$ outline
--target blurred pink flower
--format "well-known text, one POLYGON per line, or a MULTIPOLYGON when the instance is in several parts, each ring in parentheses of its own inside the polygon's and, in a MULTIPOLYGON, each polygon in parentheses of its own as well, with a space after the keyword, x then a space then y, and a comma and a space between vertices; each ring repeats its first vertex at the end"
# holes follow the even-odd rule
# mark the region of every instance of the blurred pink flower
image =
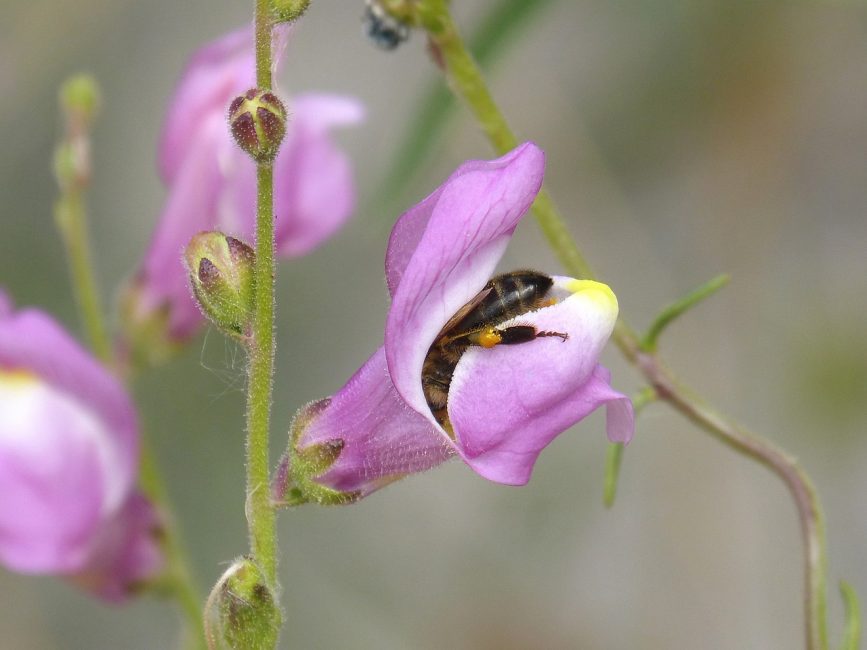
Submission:
POLYGON ((159 570, 163 561, 154 537, 158 530, 155 511, 135 490, 138 456, 138 429, 133 405, 120 383, 83 349, 50 317, 34 308, 13 312, 10 304, 0 290, 0 563, 22 573, 67 575, 102 597, 114 601, 122 600, 138 584, 159 570))
MULTIPOLYGON (((499 327, 520 324, 567 334, 569 338, 545 337, 520 345, 498 345, 490 349, 470 347, 460 358, 453 372, 447 406, 452 432, 447 432, 438 422, 427 403, 422 384, 423 364, 429 349, 446 322, 481 290, 495 269, 520 219, 528 210, 543 180, 544 153, 528 142, 498 160, 464 162, 440 188, 401 217, 391 233, 386 260, 386 277, 393 301, 387 319, 384 344, 334 397, 311 404, 297 416, 294 443, 298 458, 314 458, 312 476, 293 477, 298 485, 309 478, 328 492, 319 492, 321 501, 345 493, 360 497, 402 476, 427 469, 457 455, 481 476, 502 483, 518 485, 528 482, 537 456, 556 436, 600 406, 607 406, 608 438, 627 443, 634 432, 631 400, 610 388, 608 371, 598 364, 599 356, 612 331, 618 313, 616 297, 605 284, 556 276, 550 294, 555 303, 506 322, 499 327)), ((281 475, 290 469, 281 467, 274 490, 282 495, 281 475)))
MULTIPOLYGON (((168 337, 174 341, 185 341, 197 332, 203 319, 191 295, 181 257, 186 244, 197 232, 216 230, 252 243, 254 228, 256 187, 254 162, 233 142, 226 123, 228 106, 233 99, 255 85, 254 34, 250 26, 231 33, 201 48, 191 58, 170 102, 159 146, 159 172, 169 191, 157 229, 133 284, 128 316, 134 321, 144 321, 159 312, 167 316, 168 337)), ((301 256, 316 247, 340 228, 354 209, 355 191, 351 167, 346 154, 336 146, 330 135, 332 128, 360 123, 364 110, 355 99, 334 94, 300 94, 288 102, 289 116, 286 136, 274 165, 274 198, 277 254, 284 257, 301 256)), ((289 26, 281 25, 274 29, 275 68, 289 35, 289 26)))

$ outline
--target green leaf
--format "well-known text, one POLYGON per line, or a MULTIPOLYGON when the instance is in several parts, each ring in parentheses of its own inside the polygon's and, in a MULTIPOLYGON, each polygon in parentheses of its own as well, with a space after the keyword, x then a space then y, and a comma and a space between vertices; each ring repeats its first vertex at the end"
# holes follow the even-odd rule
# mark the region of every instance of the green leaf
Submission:
POLYGON ((653 352, 657 349, 658 339, 661 334, 668 325, 684 313, 715 293, 729 282, 730 278, 729 274, 721 274, 702 285, 681 299, 666 307, 655 319, 641 343, 641 347, 644 351, 653 352))

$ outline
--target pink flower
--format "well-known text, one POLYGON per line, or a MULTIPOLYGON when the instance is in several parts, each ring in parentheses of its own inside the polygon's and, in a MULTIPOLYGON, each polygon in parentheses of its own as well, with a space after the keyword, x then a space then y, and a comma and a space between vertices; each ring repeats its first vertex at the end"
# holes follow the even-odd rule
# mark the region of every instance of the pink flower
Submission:
POLYGON ((123 599, 137 583, 153 575, 163 563, 154 539, 157 527, 156 516, 148 502, 135 491, 138 455, 138 432, 134 407, 119 382, 88 354, 57 323, 40 311, 28 309, 15 313, 0 290, 0 563, 17 572, 43 574, 62 574, 82 582, 101 597, 115 601, 123 599))
MULTIPOLYGON (((192 57, 174 93, 163 130, 159 150, 159 172, 169 191, 158 227, 131 290, 127 318, 139 323, 162 316, 169 340, 180 343, 196 334, 203 319, 191 295, 181 257, 187 242, 199 231, 217 230, 250 242, 253 238, 256 194, 254 162, 232 141, 226 121, 228 104, 255 84, 254 32, 249 26, 229 34, 203 47, 192 57)), ((359 123, 364 113, 357 100, 342 96, 312 93, 297 96, 290 103, 286 138, 274 163, 275 183, 274 193, 277 253, 284 257, 300 256, 312 250, 340 228, 354 208, 355 191, 350 162, 329 136, 332 128, 359 123)), ((288 26, 282 25, 274 29, 275 62, 279 59, 289 34, 288 26)))
MULTIPOLYGON (((446 431, 428 407, 422 384, 423 361, 443 326, 483 288, 495 269, 518 222, 528 210, 543 180, 544 153, 528 142, 498 160, 464 162, 440 188, 401 217, 391 233, 386 260, 386 277, 393 301, 387 319, 384 344, 335 396, 302 409, 293 428, 295 453, 292 468, 284 467, 306 498, 335 502, 364 495, 404 475, 422 471, 457 455, 484 478, 516 486, 528 482, 537 456, 556 436, 600 406, 606 405, 608 438, 627 443, 634 432, 631 400, 610 388, 608 372, 597 361, 617 319, 617 299, 608 287, 600 283, 555 276, 549 296, 554 303, 500 325, 533 325, 538 331, 561 332, 568 337, 543 337, 518 345, 498 345, 492 348, 470 347, 457 362, 449 390, 447 408, 452 430, 446 431)), ((280 474, 274 491, 283 495, 280 474)))

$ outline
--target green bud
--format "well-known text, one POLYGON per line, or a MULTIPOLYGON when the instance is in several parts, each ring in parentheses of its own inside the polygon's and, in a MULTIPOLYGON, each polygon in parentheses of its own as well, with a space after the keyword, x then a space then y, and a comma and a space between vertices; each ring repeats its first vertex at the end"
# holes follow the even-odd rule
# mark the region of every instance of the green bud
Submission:
POLYGON ((277 153, 286 131, 286 111, 284 105, 274 93, 254 88, 235 98, 230 105, 228 115, 231 132, 238 145, 259 163, 272 161, 277 153))
POLYGON ((193 237, 187 247, 184 256, 194 294, 205 316, 223 331, 233 336, 246 337, 249 333, 253 309, 254 287, 253 265, 255 255, 251 247, 237 239, 219 232, 202 232, 193 237))
POLYGON ((101 95, 97 81, 89 74, 78 74, 65 81, 59 90, 61 108, 70 123, 84 127, 90 125, 97 114, 101 104, 101 95))
POLYGON ((286 22, 290 22, 295 20, 305 13, 309 6, 311 0, 272 0, 271 5, 275 23, 286 22))
POLYGON ((273 589, 269 587, 258 565, 251 558, 243 557, 236 560, 215 585, 206 605, 205 617, 209 647, 236 650, 271 650, 276 647, 282 620, 282 616, 273 589))

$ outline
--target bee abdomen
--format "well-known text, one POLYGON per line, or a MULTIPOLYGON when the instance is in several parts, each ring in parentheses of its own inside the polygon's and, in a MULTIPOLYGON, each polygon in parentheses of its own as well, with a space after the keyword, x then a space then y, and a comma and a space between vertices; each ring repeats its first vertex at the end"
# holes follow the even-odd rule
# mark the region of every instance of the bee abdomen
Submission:
POLYGON ((491 292, 471 315, 475 322, 472 326, 487 324, 496 324, 538 308, 553 283, 551 277, 532 271, 518 271, 498 276, 489 281, 487 286, 491 288, 491 292))

